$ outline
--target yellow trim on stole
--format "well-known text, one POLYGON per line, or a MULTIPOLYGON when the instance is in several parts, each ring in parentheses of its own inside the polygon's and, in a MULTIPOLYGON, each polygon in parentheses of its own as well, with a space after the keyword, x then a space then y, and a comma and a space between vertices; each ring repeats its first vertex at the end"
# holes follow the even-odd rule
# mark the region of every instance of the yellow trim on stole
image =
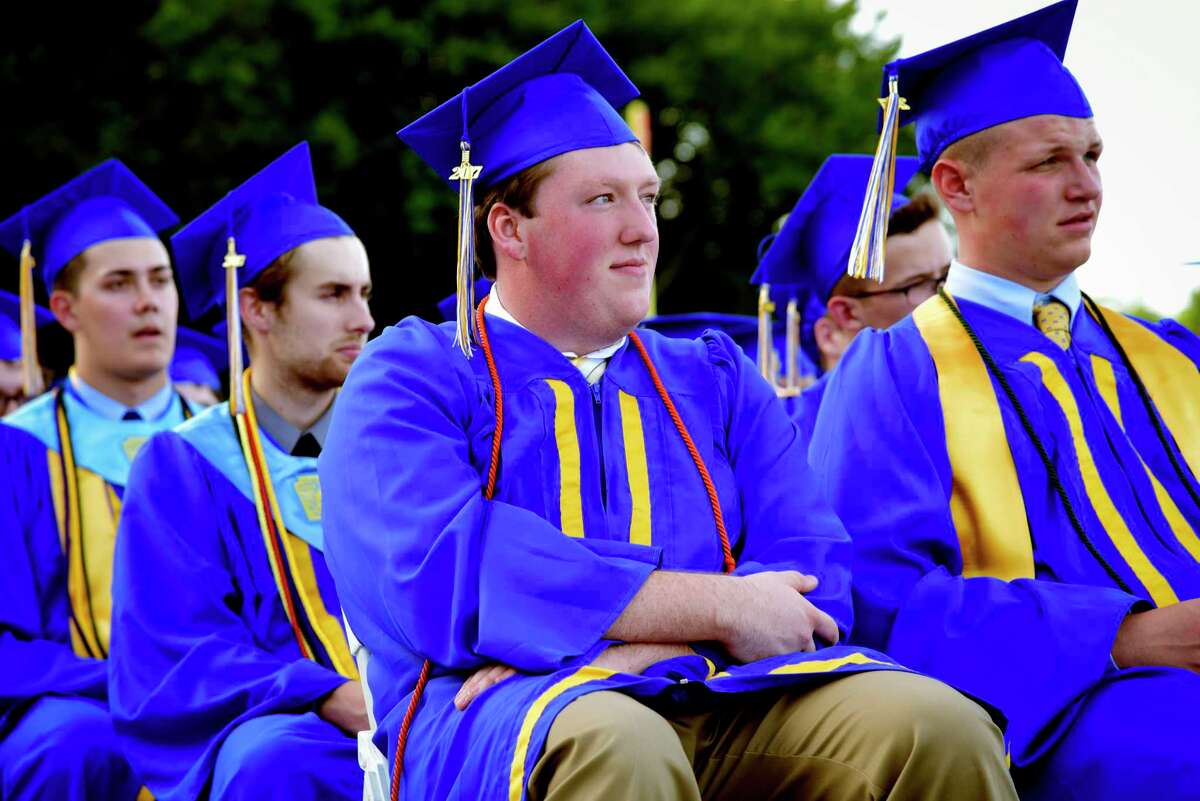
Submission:
POLYGON ((1174 604, 1179 600, 1170 585, 1142 550, 1115 506, 1103 483, 1088 444, 1077 405, 1068 385, 1055 364, 1041 352, 1031 352, 1021 359, 1038 367, 1041 372, 1043 384, 1058 404, 1067 420, 1072 436, 1080 473, 1086 493, 1107 535, 1123 558, 1149 593, 1157 606, 1174 604))
POLYGON ((510 770, 509 801, 521 801, 525 791, 525 764, 534 728, 551 702, 566 691, 591 681, 602 680, 611 676, 617 671, 589 666, 584 666, 554 684, 538 696, 528 708, 519 731, 510 770))
POLYGON ((544 379, 555 396, 554 431, 559 460, 560 484, 560 528, 568 536, 580 538, 584 536, 579 444, 576 426, 574 396, 570 387, 566 382, 555 379, 544 379))
POLYGON ((1136 369, 1165 424, 1172 434, 1194 476, 1200 476, 1200 401, 1200 371, 1188 357, 1142 325, 1117 312, 1101 307, 1101 312, 1136 369))
POLYGON ((984 363, 963 328, 939 296, 933 297, 914 310, 913 318, 929 350, 937 372, 939 396, 945 424, 947 449, 952 473, 951 512, 960 547, 964 577, 991 576, 1007 580, 1034 577, 1032 542, 1023 498, 996 395, 984 363))
MULTIPOLYGON (((1139 456, 1163 514, 1180 544, 1195 560, 1200 561, 1200 540, 1194 530, 1188 523, 1180 510, 1139 453, 1139 456)), ((1100 356, 1092 355, 1091 360, 1096 383, 1100 393, 1119 425, 1124 428, 1115 374, 1111 363, 1100 356)), ((1131 441, 1131 447, 1136 448, 1131 441)))
POLYGON ((643 426, 637 399, 621 390, 619 398, 626 465, 631 499, 631 513, 629 539, 630 543, 650 546, 652 541, 650 493, 643 426))

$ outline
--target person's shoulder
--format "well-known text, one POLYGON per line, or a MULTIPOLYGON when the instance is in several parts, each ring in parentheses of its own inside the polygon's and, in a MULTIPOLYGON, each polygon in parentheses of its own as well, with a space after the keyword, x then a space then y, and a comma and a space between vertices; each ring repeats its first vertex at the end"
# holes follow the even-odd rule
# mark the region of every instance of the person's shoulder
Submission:
POLYGON ((0 420, 0 426, 6 426, 13 432, 11 440, 19 442, 31 437, 47 448, 57 451, 57 436, 55 414, 55 400, 53 392, 46 392, 0 420))

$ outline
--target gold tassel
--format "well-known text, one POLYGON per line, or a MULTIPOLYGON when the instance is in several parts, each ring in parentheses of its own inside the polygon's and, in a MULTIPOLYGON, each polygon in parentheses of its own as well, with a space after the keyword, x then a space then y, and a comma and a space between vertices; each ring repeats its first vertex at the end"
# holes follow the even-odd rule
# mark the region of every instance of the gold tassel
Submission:
POLYGON ((475 304, 474 289, 475 247, 473 185, 483 167, 470 164, 470 143, 464 139, 460 142, 461 162, 451 173, 450 178, 459 182, 458 224, 456 278, 456 334, 455 343, 469 359, 472 354, 472 344, 475 335, 473 315, 475 304))
POLYGON ((19 300, 21 339, 22 377, 23 387, 26 399, 31 399, 41 394, 45 388, 38 358, 37 345, 37 326, 35 304, 33 271, 35 264, 31 248, 31 242, 28 238, 24 240, 20 255, 19 300))
POLYGON ((785 387, 789 394, 798 393, 800 388, 798 369, 798 361, 800 322, 800 317, 797 299, 793 298, 788 301, 786 312, 786 346, 785 350, 786 366, 786 380, 785 387))
POLYGON ((237 415, 243 408, 242 375, 243 371, 240 312, 237 275, 237 270, 244 266, 247 257, 237 252, 234 237, 229 236, 227 240, 227 251, 223 261, 225 276, 227 340, 229 354, 230 384, 229 404, 231 413, 237 415))
POLYGON ((772 328, 772 317, 775 307, 771 300, 769 284, 763 282, 760 286, 758 305, 758 363, 761 375, 774 387, 776 386, 772 328))
POLYGON ((848 275, 857 278, 869 278, 880 282, 884 280, 885 243, 894 189, 894 176, 900 111, 910 109, 905 99, 899 96, 898 78, 894 75, 889 78, 888 97, 878 99, 883 108, 883 124, 874 158, 863 205, 847 268, 848 275))

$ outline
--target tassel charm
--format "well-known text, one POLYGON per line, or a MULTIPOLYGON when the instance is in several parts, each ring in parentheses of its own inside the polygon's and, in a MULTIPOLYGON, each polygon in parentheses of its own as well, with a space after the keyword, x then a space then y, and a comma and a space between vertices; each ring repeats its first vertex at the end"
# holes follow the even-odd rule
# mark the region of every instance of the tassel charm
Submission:
POLYGON ((464 138, 460 143, 462 155, 460 165, 452 170, 450 180, 458 181, 459 187, 456 284, 456 334, 455 343, 469 359, 472 355, 475 336, 473 317, 475 302, 474 293, 475 245, 473 185, 481 172, 483 166, 470 164, 470 143, 464 138))
POLYGON ((896 150, 898 140, 900 112, 910 110, 905 98, 899 96, 897 75, 889 76, 888 96, 878 99, 883 109, 883 123, 869 179, 863 206, 849 258, 847 273, 854 278, 869 278, 879 282, 884 280, 885 243, 894 189, 896 150))
POLYGON ((245 255, 237 253, 234 236, 228 236, 227 241, 227 250, 222 265, 225 269, 226 315, 230 376, 230 395, 229 402, 231 414, 237 415, 243 409, 243 397, 241 377, 243 373, 240 310, 238 291, 237 270, 244 266, 246 259, 245 255))

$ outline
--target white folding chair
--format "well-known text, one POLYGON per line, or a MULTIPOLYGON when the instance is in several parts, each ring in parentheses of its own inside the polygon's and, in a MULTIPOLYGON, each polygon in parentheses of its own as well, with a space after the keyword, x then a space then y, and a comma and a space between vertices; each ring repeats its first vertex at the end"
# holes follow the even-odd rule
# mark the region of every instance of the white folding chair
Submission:
POLYGON ((390 801, 390 778, 389 767, 386 757, 373 743, 373 738, 377 728, 377 722, 374 715, 373 704, 367 672, 370 653, 354 634, 347 619, 343 616, 343 622, 347 638, 347 642, 356 664, 365 700, 370 729, 357 733, 357 749, 358 761, 364 773, 363 801, 390 801))

